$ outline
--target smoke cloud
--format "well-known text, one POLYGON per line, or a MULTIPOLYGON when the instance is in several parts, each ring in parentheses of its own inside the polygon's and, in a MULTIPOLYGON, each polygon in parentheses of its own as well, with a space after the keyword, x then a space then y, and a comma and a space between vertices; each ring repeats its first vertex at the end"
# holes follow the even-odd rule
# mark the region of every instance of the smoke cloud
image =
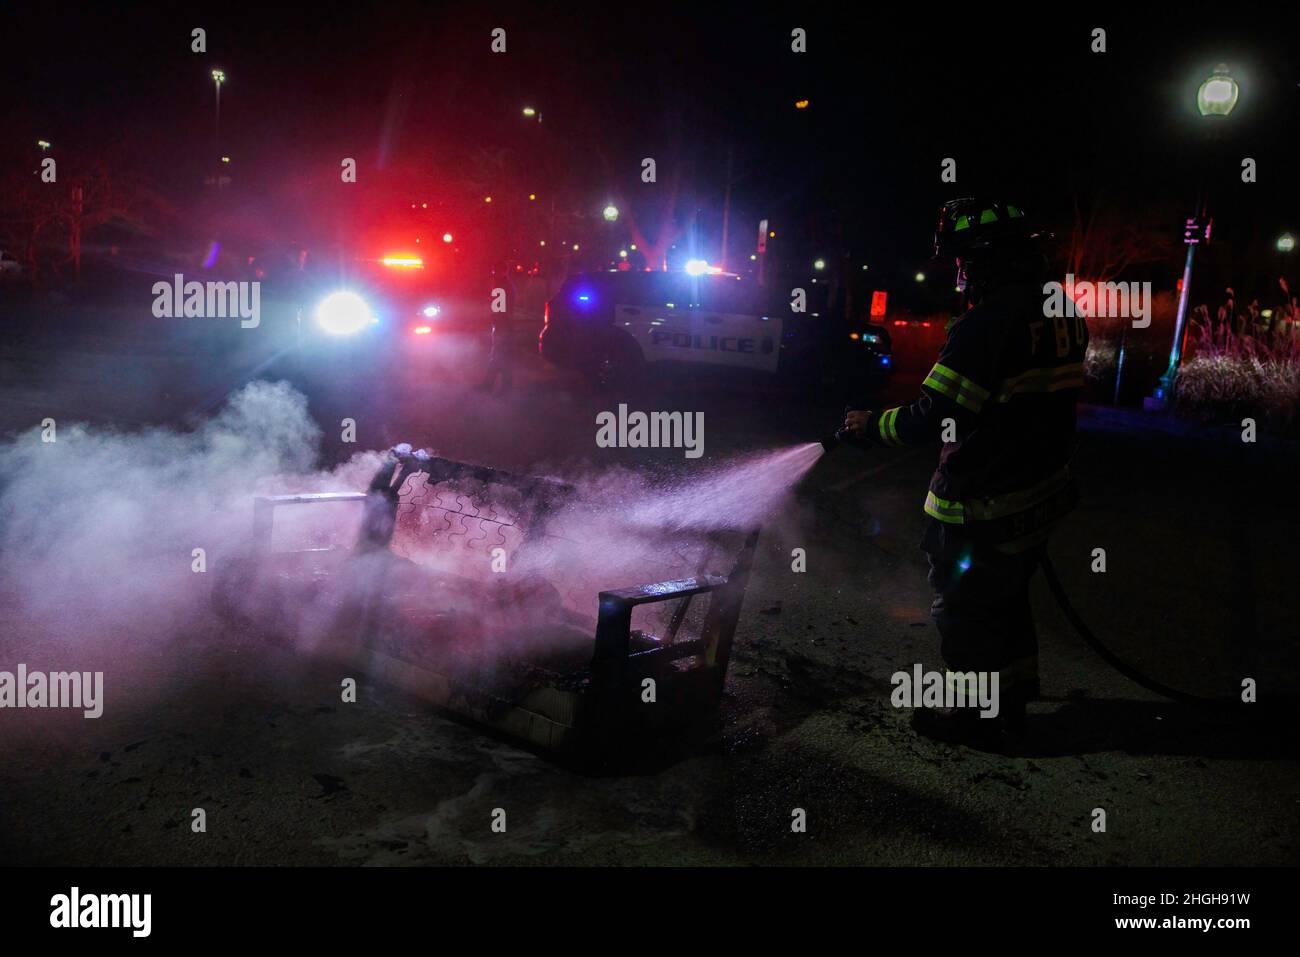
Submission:
MULTIPOLYGON (((492 484, 422 487, 423 476, 404 490, 391 555, 352 555, 362 511, 360 503, 278 507, 274 549, 338 548, 252 566, 243 565, 252 529, 253 496, 294 492, 363 491, 385 457, 381 451, 360 452, 334 470, 317 468, 321 434, 308 413, 306 399, 284 383, 254 382, 233 395, 215 416, 186 432, 162 428, 127 433, 59 423, 55 442, 45 442, 37 430, 0 444, 0 666, 108 671, 108 698, 155 685, 189 656, 196 644, 232 648, 278 636, 308 649, 343 634, 383 642, 405 658, 441 661, 480 671, 508 660, 543 657, 561 669, 589 660, 599 591, 706 573, 726 574, 736 559, 741 533, 779 519, 788 508, 790 487, 821 455, 816 443, 759 455, 682 477, 656 480, 624 467, 556 477, 574 489, 542 526, 518 488, 492 484)), ((672 611, 668 603, 647 609, 650 618, 672 611)))

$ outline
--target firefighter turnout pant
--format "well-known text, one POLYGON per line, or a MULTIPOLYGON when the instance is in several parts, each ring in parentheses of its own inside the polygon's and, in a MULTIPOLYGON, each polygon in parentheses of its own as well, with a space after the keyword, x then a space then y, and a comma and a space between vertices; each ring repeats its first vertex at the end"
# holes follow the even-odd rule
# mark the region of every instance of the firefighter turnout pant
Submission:
POLYGON ((977 541, 960 527, 930 518, 921 545, 929 559, 929 580, 934 596, 931 612, 941 636, 941 655, 949 674, 999 671, 999 694, 1029 700, 1038 695, 1038 645, 1029 598, 1029 584, 1040 562, 1045 542, 1010 554, 987 541, 977 541))

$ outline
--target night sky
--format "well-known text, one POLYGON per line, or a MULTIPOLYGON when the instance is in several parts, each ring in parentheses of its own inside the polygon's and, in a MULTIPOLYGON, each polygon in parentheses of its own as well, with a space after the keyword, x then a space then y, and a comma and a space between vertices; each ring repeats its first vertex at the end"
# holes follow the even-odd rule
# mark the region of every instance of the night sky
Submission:
POLYGON ((1101 195, 1179 230, 1201 177, 1210 180, 1217 229, 1239 260, 1300 220, 1292 177, 1300 86, 1284 23, 1240 5, 1168 7, 1153 15, 1124 8, 1053 9, 1050 23, 1034 16, 912 7, 761 9, 747 6, 567 5, 561 15, 537 5, 353 5, 267 11, 222 3, 191 12, 137 5, 76 7, 18 4, 3 30, 3 126, 10 140, 46 139, 87 151, 118 143, 166 190, 183 196, 212 150, 212 67, 220 66, 230 78, 222 92, 222 151, 234 154, 244 188, 274 192, 289 182, 329 181, 341 155, 357 156, 363 168, 461 162, 470 145, 546 154, 538 176, 564 175, 598 195, 635 196, 641 156, 679 157, 706 213, 716 219, 731 151, 734 228, 748 237, 760 215, 798 226, 800 235, 888 268, 907 270, 926 258, 935 207, 944 199, 977 191, 1010 194, 1057 229, 1067 227, 1074 198, 1101 195), (1196 85, 1218 60, 1228 60, 1244 91, 1238 108, 1213 137, 1193 108, 1196 85), (1259 183, 1243 186, 1237 170, 1247 154, 1259 162, 1259 183), (491 54, 488 33, 496 25, 508 30, 508 54, 491 54), (208 31, 208 53, 190 53, 189 31, 199 25, 208 31), (535 103, 543 112, 544 126, 526 129, 519 109, 535 103), (790 53, 791 27, 808 29, 809 53, 790 53), (940 160, 958 159, 957 185, 940 183, 940 160), (1090 30, 1108 29, 1108 53, 1090 53, 1090 30))

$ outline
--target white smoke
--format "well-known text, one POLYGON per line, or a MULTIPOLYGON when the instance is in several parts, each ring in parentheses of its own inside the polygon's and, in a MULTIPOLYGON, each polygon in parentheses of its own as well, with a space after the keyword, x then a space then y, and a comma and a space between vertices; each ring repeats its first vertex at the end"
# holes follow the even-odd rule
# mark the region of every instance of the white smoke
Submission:
MULTIPOLYGON (((201 641, 222 649, 233 626, 213 613, 213 585, 251 538, 253 496, 280 492, 363 491, 383 459, 381 452, 362 452, 332 471, 317 469, 320 432, 308 413, 306 399, 284 383, 254 382, 233 395, 218 415, 187 432, 158 428, 130 433, 57 423, 56 441, 46 442, 36 429, 0 447, 0 668, 22 661, 33 668, 92 670, 111 664, 110 689, 180 665, 201 641), (208 571, 195 572, 195 549, 202 549, 208 571)), ((353 561, 334 586, 299 588, 292 575, 261 569, 258 580, 238 592, 243 621, 283 628, 291 641, 309 648, 349 618, 348 602, 359 594, 388 606, 407 622, 398 630, 425 644, 437 633, 477 662, 532 651, 556 633, 540 627, 541 617, 561 614, 571 648, 589 650, 599 591, 703 573, 726 573, 736 558, 737 538, 722 547, 705 543, 706 534, 717 529, 747 530, 778 519, 792 483, 815 461, 820 448, 811 445, 757 456, 665 483, 628 469, 587 471, 575 481, 576 500, 552 519, 546 534, 510 555, 509 575, 486 574, 492 543, 466 515, 416 517, 415 531, 448 529, 438 548, 397 550, 419 564, 353 561)), ((276 509, 277 546, 352 545, 360 508, 310 505, 276 509)), ((457 500, 456 508, 505 515, 511 505, 482 498, 457 500)))

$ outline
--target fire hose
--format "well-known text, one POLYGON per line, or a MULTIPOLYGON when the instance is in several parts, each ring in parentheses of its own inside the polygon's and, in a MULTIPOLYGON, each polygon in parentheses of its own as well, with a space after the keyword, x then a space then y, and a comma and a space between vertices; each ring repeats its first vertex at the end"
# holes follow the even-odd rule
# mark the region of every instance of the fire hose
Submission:
POLYGON ((1181 704, 1227 710, 1235 704, 1232 699, 1203 697, 1173 688, 1146 675, 1117 656, 1098 639, 1071 603, 1049 557, 1044 550, 1041 555, 1040 564, 1049 589, 1061 610, 1079 635, 1092 650, 1116 671, 1140 686, 1156 694, 1181 704))

